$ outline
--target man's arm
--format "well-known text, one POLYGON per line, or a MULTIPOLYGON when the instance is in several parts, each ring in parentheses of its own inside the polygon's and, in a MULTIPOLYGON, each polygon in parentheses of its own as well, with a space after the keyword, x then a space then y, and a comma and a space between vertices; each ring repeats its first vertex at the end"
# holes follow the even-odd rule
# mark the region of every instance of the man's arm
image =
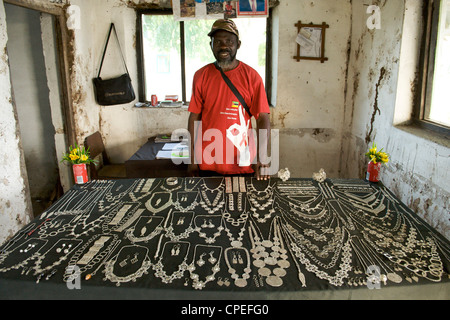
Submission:
POLYGON ((188 175, 194 177, 199 176, 199 168, 198 164, 195 163, 195 154, 194 149, 196 137, 196 133, 197 134, 195 130, 196 128, 195 124, 197 121, 201 121, 201 114, 197 114, 191 112, 189 116, 188 125, 188 129, 190 136, 190 163, 188 166, 188 175))
POLYGON ((260 113, 258 119, 256 120, 257 126, 257 135, 258 139, 257 154, 257 163, 254 167, 255 175, 258 180, 266 180, 270 178, 269 171, 268 155, 270 139, 271 135, 270 118, 269 113, 260 113))

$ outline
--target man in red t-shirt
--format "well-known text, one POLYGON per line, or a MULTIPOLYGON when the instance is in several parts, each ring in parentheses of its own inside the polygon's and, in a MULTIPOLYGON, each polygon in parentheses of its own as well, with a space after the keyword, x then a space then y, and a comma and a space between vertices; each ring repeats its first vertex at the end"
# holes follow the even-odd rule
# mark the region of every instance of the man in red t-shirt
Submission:
POLYGON ((237 51, 240 47, 239 32, 233 21, 226 19, 221 19, 214 22, 210 34, 212 51, 216 59, 216 63, 207 65, 196 72, 193 82, 193 92, 189 107, 190 113, 188 127, 191 137, 191 163, 188 170, 191 176, 206 175, 246 175, 253 174, 259 179, 269 179, 269 165, 266 161, 268 144, 270 140, 270 111, 262 79, 256 71, 244 63, 236 59, 237 51), (242 96, 250 112, 248 112, 230 88, 222 77, 220 69, 224 72, 242 96), (256 118, 258 143, 256 143, 251 124, 251 116, 256 118))

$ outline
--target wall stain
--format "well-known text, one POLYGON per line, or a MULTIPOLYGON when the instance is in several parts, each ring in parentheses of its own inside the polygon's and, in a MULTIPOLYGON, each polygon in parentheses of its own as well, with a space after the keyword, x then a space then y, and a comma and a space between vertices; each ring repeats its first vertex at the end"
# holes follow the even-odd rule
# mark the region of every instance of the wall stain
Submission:
POLYGON ((138 4, 136 1, 128 0, 121 0, 127 7, 137 9, 155 9, 168 8, 172 8, 171 5, 171 1, 169 0, 155 0, 151 1, 145 0, 139 0, 138 4))
POLYGON ((327 128, 314 128, 312 129, 308 128, 304 128, 302 129, 283 129, 281 132, 282 134, 299 136, 297 137, 301 138, 303 137, 307 134, 308 134, 314 139, 321 143, 327 143, 333 139, 336 135, 336 133, 333 129, 327 128))
POLYGON ((381 114, 381 111, 378 105, 379 101, 378 102, 379 94, 379 88, 386 74, 386 70, 383 66, 380 71, 380 75, 378 81, 376 85, 376 90, 374 102, 373 111, 372 116, 370 122, 370 129, 366 136, 365 141, 368 145, 369 144, 372 138, 371 138, 373 131, 376 114, 381 114))
POLYGON ((281 123, 281 127, 284 128, 285 128, 285 124, 284 122, 287 116, 290 112, 286 112, 288 113, 281 113, 278 115, 278 119, 281 123))

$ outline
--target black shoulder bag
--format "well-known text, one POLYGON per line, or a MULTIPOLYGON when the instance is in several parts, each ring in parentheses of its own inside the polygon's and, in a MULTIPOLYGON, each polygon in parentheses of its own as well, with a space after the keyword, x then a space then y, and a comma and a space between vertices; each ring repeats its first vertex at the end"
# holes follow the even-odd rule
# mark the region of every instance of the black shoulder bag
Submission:
POLYGON ((131 102, 135 99, 135 94, 124 58, 114 24, 112 22, 103 55, 99 71, 97 78, 93 78, 96 99, 97 103, 104 106, 123 104, 131 102), (113 28, 118 43, 124 65, 125 65, 126 73, 118 77, 104 80, 100 76, 106 52, 113 28))
POLYGON ((237 89, 233 84, 230 79, 226 76, 222 69, 218 64, 216 61, 214 64, 216 68, 220 71, 222 76, 224 80, 235 95, 237 97, 241 104, 245 109, 251 118, 252 116, 251 112, 244 99, 237 89))

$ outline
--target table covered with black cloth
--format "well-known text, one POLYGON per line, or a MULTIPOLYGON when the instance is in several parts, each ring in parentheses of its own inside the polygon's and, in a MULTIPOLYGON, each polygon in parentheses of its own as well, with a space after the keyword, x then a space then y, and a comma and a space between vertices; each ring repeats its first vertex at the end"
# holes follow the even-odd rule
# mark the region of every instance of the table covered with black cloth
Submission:
POLYGON ((0 247, 0 298, 71 298, 224 299, 373 298, 376 294, 397 299, 410 290, 404 298, 414 297, 410 292, 426 294, 428 298, 449 298, 450 242, 414 214, 385 187, 359 180, 328 179, 323 182, 305 179, 259 181, 253 178, 230 177, 210 178, 177 178, 134 179, 109 181, 95 181, 75 186, 38 218, 25 227, 0 247))

